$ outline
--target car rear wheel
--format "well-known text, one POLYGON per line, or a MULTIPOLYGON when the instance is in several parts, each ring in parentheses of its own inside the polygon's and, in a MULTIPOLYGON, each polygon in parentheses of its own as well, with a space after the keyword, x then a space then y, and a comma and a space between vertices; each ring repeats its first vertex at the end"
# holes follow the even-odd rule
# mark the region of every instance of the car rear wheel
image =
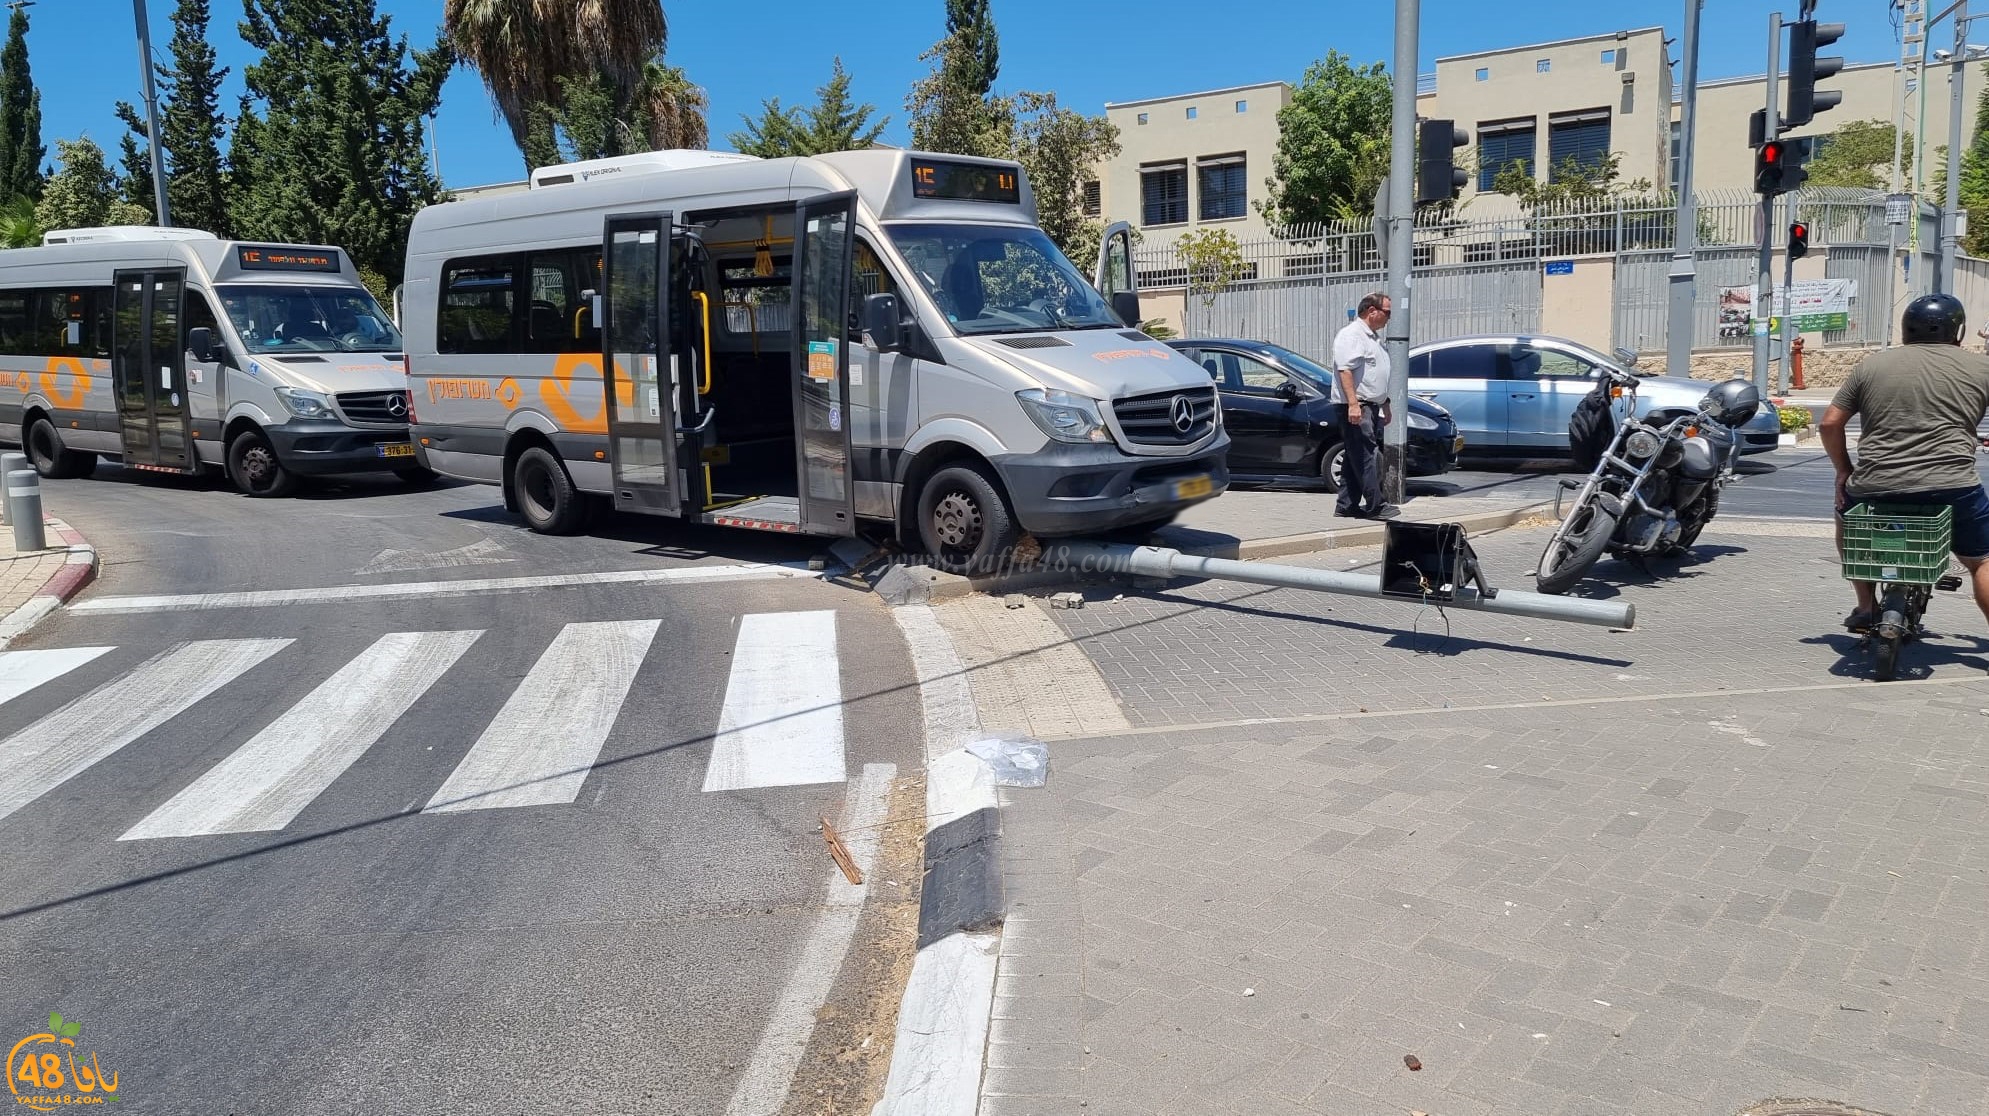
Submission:
POLYGON ((1345 446, 1342 442, 1333 444, 1322 451, 1320 462, 1320 472, 1325 491, 1330 494, 1337 494, 1341 489, 1344 479, 1344 470, 1345 446))

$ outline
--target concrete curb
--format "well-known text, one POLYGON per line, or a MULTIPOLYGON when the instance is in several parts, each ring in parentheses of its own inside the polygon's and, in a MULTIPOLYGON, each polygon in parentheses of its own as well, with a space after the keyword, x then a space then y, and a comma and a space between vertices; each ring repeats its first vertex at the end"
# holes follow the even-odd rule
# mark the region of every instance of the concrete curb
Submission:
POLYGON ((0 621, 0 646, 4 646, 28 631, 42 619, 73 598, 97 576, 100 559, 95 548, 65 522, 51 518, 46 521, 46 532, 53 537, 53 549, 59 547, 67 551, 63 566, 45 582, 28 600, 0 621))

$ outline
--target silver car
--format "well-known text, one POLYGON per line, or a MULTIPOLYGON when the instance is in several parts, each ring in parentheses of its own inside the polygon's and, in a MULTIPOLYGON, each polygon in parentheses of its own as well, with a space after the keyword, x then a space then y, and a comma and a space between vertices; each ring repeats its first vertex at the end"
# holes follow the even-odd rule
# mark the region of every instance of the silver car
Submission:
MULTIPOLYGON (((1693 413, 1713 385, 1705 381, 1665 376, 1636 370, 1636 355, 1619 349, 1612 358, 1572 340, 1550 336, 1490 335, 1443 340, 1416 347, 1410 355, 1409 391, 1432 399, 1450 411, 1469 452, 1509 455, 1569 452, 1568 422, 1578 403, 1593 388, 1599 367, 1614 367, 1642 377, 1637 404, 1641 415, 1693 413)), ((1756 414, 1740 431, 1742 454, 1764 453, 1779 446, 1781 431, 1777 407, 1764 400, 1756 414)))

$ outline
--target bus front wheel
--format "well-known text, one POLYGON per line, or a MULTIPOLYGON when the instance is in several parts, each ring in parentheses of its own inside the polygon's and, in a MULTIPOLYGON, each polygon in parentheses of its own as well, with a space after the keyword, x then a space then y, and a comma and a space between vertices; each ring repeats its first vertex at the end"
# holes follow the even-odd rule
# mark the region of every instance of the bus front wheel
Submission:
POLYGON ((989 574, 1008 556, 1022 535, 1000 486, 977 464, 963 464, 944 467, 930 477, 922 488, 917 509, 920 540, 931 563, 948 572, 967 574, 989 574))
POLYGON ((543 447, 534 446, 524 450, 515 460, 512 473, 513 489, 520 509, 531 529, 543 534, 570 535, 579 531, 586 520, 587 504, 557 456, 543 447))
POLYGON ((248 496, 260 498, 284 497, 296 489, 297 475, 283 465, 267 438, 257 430, 249 429, 242 432, 229 444, 227 456, 228 474, 239 491, 248 496))

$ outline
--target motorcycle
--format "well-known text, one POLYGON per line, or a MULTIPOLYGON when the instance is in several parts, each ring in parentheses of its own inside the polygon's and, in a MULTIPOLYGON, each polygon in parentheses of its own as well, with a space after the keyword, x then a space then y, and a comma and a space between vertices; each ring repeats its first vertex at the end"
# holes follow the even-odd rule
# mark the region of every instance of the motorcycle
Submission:
MULTIPOLYGON (((1573 507, 1561 521, 1542 553, 1535 575, 1541 593, 1562 594, 1574 586, 1606 551, 1617 558, 1674 556, 1688 550, 1717 513, 1721 491, 1733 478, 1741 447, 1737 429, 1759 409, 1759 394, 1751 384, 1731 380, 1712 387, 1696 414, 1637 418, 1637 376, 1615 369, 1604 369, 1594 394, 1583 408, 1614 418, 1615 405, 1623 404, 1623 415, 1585 481, 1563 480, 1561 489, 1576 491, 1573 507)), ((1583 435, 1575 426, 1584 420, 1580 410, 1570 425, 1571 444, 1581 447, 1583 435)))

